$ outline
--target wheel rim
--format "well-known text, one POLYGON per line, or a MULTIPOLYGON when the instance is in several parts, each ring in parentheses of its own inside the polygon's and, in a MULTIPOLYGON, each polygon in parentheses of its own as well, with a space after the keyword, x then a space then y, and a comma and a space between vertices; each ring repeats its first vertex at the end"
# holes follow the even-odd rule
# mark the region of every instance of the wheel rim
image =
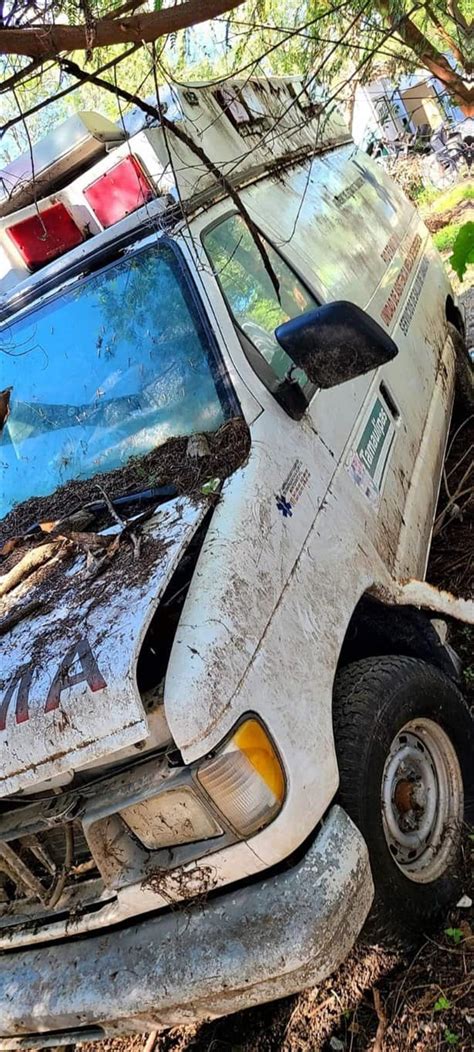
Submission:
POLYGON ((463 816, 463 788, 461 771, 454 747, 444 730, 431 720, 422 718, 406 723, 393 739, 383 771, 381 801, 384 832, 389 850, 395 863, 408 878, 417 882, 430 882, 440 877, 445 870, 457 847, 463 816))

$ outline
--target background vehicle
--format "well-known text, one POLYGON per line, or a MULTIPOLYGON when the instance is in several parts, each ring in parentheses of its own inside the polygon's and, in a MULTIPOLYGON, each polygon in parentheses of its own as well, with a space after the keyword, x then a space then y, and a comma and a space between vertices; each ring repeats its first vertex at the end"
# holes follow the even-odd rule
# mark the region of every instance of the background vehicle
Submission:
POLYGON ((456 353, 463 355, 462 320, 440 262, 420 218, 395 184, 352 143, 336 112, 328 116, 300 82, 286 79, 178 89, 176 127, 148 127, 129 139, 96 115, 78 115, 36 151, 34 187, 27 157, 18 162, 0 211, 4 298, 2 336, 4 502, 2 527, 0 749, 0 1034, 5 1046, 55 1044, 220 1014, 296 991, 330 973, 362 931, 393 940, 426 929, 459 891, 461 833, 472 795, 472 726, 438 622, 444 615, 474 620, 473 603, 444 595, 423 581, 453 399, 456 353))

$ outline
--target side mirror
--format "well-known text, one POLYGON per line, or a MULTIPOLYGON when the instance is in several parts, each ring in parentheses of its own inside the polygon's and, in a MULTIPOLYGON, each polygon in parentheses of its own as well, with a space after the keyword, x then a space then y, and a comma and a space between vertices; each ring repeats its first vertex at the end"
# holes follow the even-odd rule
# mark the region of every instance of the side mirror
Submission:
POLYGON ((335 301, 305 313, 277 327, 275 331, 275 337, 297 367, 305 372, 310 382, 321 388, 331 388, 377 368, 394 358, 398 352, 397 345, 375 320, 359 307, 349 301, 335 301))

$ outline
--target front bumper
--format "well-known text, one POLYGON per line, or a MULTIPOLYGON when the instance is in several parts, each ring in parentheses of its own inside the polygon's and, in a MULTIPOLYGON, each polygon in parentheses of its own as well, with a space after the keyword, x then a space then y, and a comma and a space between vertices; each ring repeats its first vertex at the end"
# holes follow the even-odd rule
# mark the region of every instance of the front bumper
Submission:
POLYGON ((371 906, 373 887, 365 841, 344 811, 333 805, 320 832, 301 861, 288 870, 201 903, 164 914, 145 917, 140 923, 101 934, 20 952, 5 953, 0 960, 0 1048, 9 1049, 86 1040, 93 1027, 95 1037, 160 1026, 171 1026, 218 1016, 296 992, 323 979, 343 960, 353 945, 371 906))

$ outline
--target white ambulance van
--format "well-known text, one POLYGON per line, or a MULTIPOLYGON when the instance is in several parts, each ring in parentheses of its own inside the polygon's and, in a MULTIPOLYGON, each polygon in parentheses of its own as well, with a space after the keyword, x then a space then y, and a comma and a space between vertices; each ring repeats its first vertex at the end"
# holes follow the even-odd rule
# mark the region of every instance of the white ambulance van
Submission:
POLYGON ((160 103, 164 121, 151 120, 130 136, 96 114, 77 113, 2 175, 0 234, 1 307, 0 826, 0 1036, 3 1049, 58 1045, 213 1017, 302 989, 330 974, 359 937, 395 940, 426 930, 461 892, 461 839, 473 793, 473 724, 441 626, 446 616, 474 623, 473 603, 431 587, 424 579, 458 367, 467 379, 462 320, 439 258, 413 206, 384 172, 356 148, 336 112, 328 115, 304 84, 286 78, 177 89, 160 103))

